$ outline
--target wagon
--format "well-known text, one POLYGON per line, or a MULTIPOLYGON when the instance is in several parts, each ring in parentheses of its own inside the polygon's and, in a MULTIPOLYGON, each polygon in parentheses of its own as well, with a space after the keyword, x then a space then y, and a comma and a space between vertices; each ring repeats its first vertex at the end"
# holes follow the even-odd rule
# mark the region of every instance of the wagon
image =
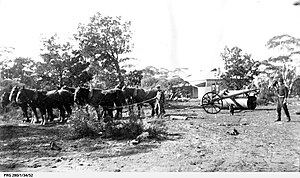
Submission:
POLYGON ((259 92, 259 89, 252 89, 248 90, 240 90, 233 94, 228 95, 228 91, 220 94, 218 94, 215 92, 208 92, 202 97, 202 101, 201 105, 204 110, 208 113, 212 114, 216 114, 220 112, 223 109, 228 108, 230 104, 231 105, 233 104, 235 109, 251 109, 251 110, 255 109, 256 105, 256 96, 259 92), (241 95, 246 95, 246 98, 240 98, 241 95), (224 102, 226 99, 226 103, 224 102))

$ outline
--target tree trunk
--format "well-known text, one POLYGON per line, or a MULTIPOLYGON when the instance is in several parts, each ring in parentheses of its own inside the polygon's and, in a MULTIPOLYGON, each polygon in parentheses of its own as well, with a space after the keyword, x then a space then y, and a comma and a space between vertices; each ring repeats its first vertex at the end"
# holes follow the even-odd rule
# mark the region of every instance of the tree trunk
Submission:
POLYGON ((118 60, 116 59, 114 59, 114 62, 118 76, 119 82, 120 83, 124 84, 124 77, 121 73, 121 71, 118 60))

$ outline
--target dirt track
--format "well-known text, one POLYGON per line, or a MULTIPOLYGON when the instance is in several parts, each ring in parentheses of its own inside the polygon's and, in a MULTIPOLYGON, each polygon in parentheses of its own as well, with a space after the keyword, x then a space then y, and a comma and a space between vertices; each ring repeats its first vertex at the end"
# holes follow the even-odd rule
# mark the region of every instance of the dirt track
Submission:
POLYGON ((287 123, 283 113, 283 122, 275 124, 276 115, 275 106, 261 106, 253 111, 243 111, 230 116, 227 110, 222 111, 216 115, 207 114, 199 107, 197 102, 184 102, 182 103, 172 103, 173 109, 167 109, 167 114, 172 115, 164 118, 168 133, 163 140, 147 140, 135 145, 130 144, 128 139, 121 141, 97 138, 95 139, 85 138, 77 140, 68 140, 61 137, 61 132, 67 128, 67 124, 43 126, 28 124, 23 124, 18 120, 9 123, 1 117, 0 136, 0 171, 57 172, 74 171, 125 172, 175 172, 179 171, 190 172, 254 172, 258 171, 269 172, 300 172, 300 117, 294 113, 300 110, 296 102, 289 105, 292 121, 287 123), (62 149, 61 151, 51 150, 49 146, 50 141, 55 141, 62 149), (237 131, 237 135, 229 134, 233 129, 237 131), (175 115, 185 116, 178 119, 171 117, 175 115))

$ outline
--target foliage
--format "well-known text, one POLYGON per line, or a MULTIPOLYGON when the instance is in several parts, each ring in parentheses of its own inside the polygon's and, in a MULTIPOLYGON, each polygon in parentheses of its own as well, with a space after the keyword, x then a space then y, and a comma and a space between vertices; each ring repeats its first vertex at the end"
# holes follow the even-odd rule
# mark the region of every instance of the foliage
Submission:
POLYGON ((156 121, 146 124, 144 124, 144 132, 148 132, 149 134, 149 138, 153 139, 154 138, 159 139, 163 138, 161 137, 167 134, 167 129, 168 129, 166 125, 164 120, 154 120, 156 121))
POLYGON ((299 59, 295 58, 294 57, 300 53, 300 39, 293 37, 289 35, 278 35, 280 36, 275 36, 268 41, 266 45, 269 49, 278 50, 280 51, 280 54, 274 57, 271 57, 267 60, 263 61, 264 67, 265 65, 265 71, 270 74, 269 75, 271 80, 272 80, 278 77, 282 77, 289 88, 291 89, 294 82, 297 77, 296 72, 297 66, 298 61, 299 63, 299 59))
POLYGON ((172 78, 180 76, 178 75, 184 73, 184 70, 188 70, 185 68, 176 68, 173 70, 167 70, 169 69, 161 68, 159 69, 153 66, 148 66, 143 69, 142 68, 143 74, 143 78, 153 77, 158 78, 172 78))
POLYGON ((143 121, 142 123, 140 119, 138 119, 138 116, 130 116, 132 117, 128 120, 113 120, 109 122, 108 122, 104 125, 104 129, 105 133, 104 134, 106 138, 121 139, 133 139, 135 138, 143 132, 143 121))
POLYGON ((134 70, 132 71, 128 71, 130 72, 126 73, 125 77, 125 81, 127 81, 127 85, 130 86, 139 86, 141 85, 141 81, 143 77, 143 71, 141 70, 134 70))
POLYGON ((2 76, 4 79, 8 79, 21 83, 25 84, 30 87, 36 87, 36 83, 34 80, 35 74, 36 64, 33 60, 29 58, 24 58, 20 57, 13 60, 12 60, 10 64, 7 63, 3 65, 2 76))
POLYGON ((89 69, 92 71, 101 71, 100 73, 96 73, 96 77, 100 82, 104 79, 108 80, 105 85, 111 85, 111 83, 115 83, 117 78, 120 81, 124 81, 123 75, 124 71, 121 70, 120 63, 130 59, 128 57, 124 57, 124 55, 130 52, 133 46, 130 41, 132 37, 132 33, 130 29, 131 23, 130 21, 122 21, 121 17, 116 17, 104 16, 100 13, 96 13, 93 17, 90 18, 90 22, 86 25, 80 23, 78 27, 78 32, 75 36, 75 38, 79 43, 79 47, 81 52, 84 57, 90 60, 91 64, 89 69))
POLYGON ((131 21, 124 21, 119 17, 102 16, 100 13, 96 13, 87 25, 79 24, 78 29, 78 33, 73 36, 78 44, 79 49, 74 49, 70 42, 62 41, 56 34, 48 38, 43 38, 42 41, 43 46, 41 50, 41 56, 44 61, 38 62, 34 62, 30 59, 26 58, 18 58, 13 61, 8 57, 12 50, 5 48, 1 48, 0 55, 1 59, 0 61, 1 65, 0 74, 2 79, 12 79, 23 83, 32 88, 42 88, 48 90, 63 86, 63 85, 72 86, 78 86, 86 84, 90 81, 90 84, 104 88, 110 88, 114 86, 119 82, 124 80, 125 75, 131 85, 140 85, 142 76, 140 71, 136 70, 131 72, 127 72, 121 67, 121 63, 131 59, 125 56, 131 51, 133 44, 131 43, 132 33, 130 29, 131 21))
POLYGON ((160 85, 163 89, 168 90, 174 90, 180 86, 189 85, 189 82, 188 82, 181 78, 178 74, 183 72, 184 68, 178 68, 172 71, 164 68, 159 69, 152 66, 148 66, 142 70, 143 72, 143 77, 141 81, 141 86, 147 88, 153 88, 157 85, 160 85))
POLYGON ((163 121, 157 121, 150 123, 145 124, 139 116, 133 114, 128 118, 120 120, 113 119, 109 118, 104 118, 105 123, 101 123, 97 121, 97 116, 91 109, 90 114, 85 112, 82 110, 76 110, 73 117, 70 119, 68 132, 67 130, 65 134, 67 138, 74 139, 78 139, 86 137, 92 138, 99 137, 110 138, 119 140, 122 139, 134 139, 142 133, 147 131, 149 134, 149 138, 161 138, 162 135, 166 134, 167 129, 163 121))
POLYGON ((300 43, 299 39, 286 34, 282 35, 280 35, 272 37, 267 43, 266 46, 270 49, 278 48, 282 50, 293 51, 295 51, 296 48, 300 47, 300 43))
POLYGON ((141 87, 146 88, 154 88, 157 84, 159 81, 160 80, 154 77, 149 77, 147 78, 143 78, 141 81, 141 87))
POLYGON ((257 104, 260 105, 265 105, 269 103, 270 102, 275 102, 275 95, 274 91, 269 89, 269 79, 266 74, 261 73, 257 78, 258 83, 258 87, 260 90, 260 92, 257 99, 257 104))
POLYGON ((129 119, 127 120, 110 120, 112 121, 106 123, 104 127, 105 137, 109 138, 118 139, 134 139, 138 136, 144 132, 148 132, 149 134, 148 138, 151 139, 161 139, 163 135, 167 134, 167 128, 163 121, 161 120, 157 120, 153 122, 149 123, 146 123, 141 120, 143 118, 141 118, 136 115, 131 115, 129 119))
POLYGON ((86 137, 96 138, 95 137, 99 136, 99 132, 101 131, 101 126, 100 124, 95 122, 90 115, 86 113, 81 110, 77 110, 74 112, 74 116, 70 119, 69 125, 70 131, 68 131, 67 136, 68 138, 73 139, 78 139, 86 137))
POLYGON ((230 49, 226 46, 223 53, 220 54, 222 58, 225 63, 225 68, 226 72, 225 73, 221 75, 221 77, 224 81, 223 85, 229 89, 233 89, 237 90, 241 89, 245 86, 249 85, 253 81, 254 77, 258 75, 259 73, 258 68, 260 64, 258 61, 254 61, 251 56, 251 55, 247 54, 243 54, 241 49, 237 47, 234 47, 230 49))
POLYGON ((9 64, 10 62, 11 64, 11 60, 9 56, 10 55, 11 55, 14 49, 15 48, 10 48, 1 46, 0 49, 0 79, 3 79, 3 73, 5 69, 6 69, 9 64))
MULTIPOLYGON (((20 107, 13 105, 8 105, 6 109, 5 109, 6 111, 4 112, 4 108, 0 107, 1 119, 1 121, 6 122, 10 122, 12 123, 22 121, 23 117, 23 113, 21 109, 18 108, 20 107)), ((30 116, 30 114, 32 113, 28 112, 29 116, 30 116)))
POLYGON ((38 85, 42 88, 45 88, 46 86, 61 87, 64 85, 71 86, 77 86, 82 84, 92 79, 92 75, 84 71, 89 65, 89 64, 79 52, 75 50, 73 50, 73 46, 68 42, 61 44, 58 41, 60 40, 56 34, 50 37, 43 40, 43 44, 44 48, 41 52, 42 52, 41 56, 44 61, 42 62, 38 62, 37 69, 38 85))
POLYGON ((189 82, 185 81, 185 80, 178 76, 174 76, 176 77, 169 79, 166 83, 166 88, 171 89, 178 87, 178 86, 189 85, 189 82))
POLYGON ((70 64, 68 79, 67 80, 66 85, 73 86, 81 86, 90 81, 93 79, 93 74, 88 72, 87 69, 89 67, 90 63, 85 60, 85 59, 78 50, 73 50, 71 59, 70 64))
POLYGON ((24 84, 14 80, 8 79, 1 80, 0 78, 0 87, 1 91, 4 90, 8 92, 8 90, 12 88, 14 86, 24 86, 24 84))
POLYGON ((296 78, 298 79, 294 79, 296 80, 294 81, 292 86, 291 89, 290 93, 295 95, 300 96, 300 78, 296 78))

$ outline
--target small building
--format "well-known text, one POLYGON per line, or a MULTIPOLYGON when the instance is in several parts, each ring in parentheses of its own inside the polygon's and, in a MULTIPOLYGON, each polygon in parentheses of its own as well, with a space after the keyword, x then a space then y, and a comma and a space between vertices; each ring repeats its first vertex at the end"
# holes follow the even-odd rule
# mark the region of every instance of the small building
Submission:
POLYGON ((197 97, 198 99, 202 99, 203 96, 208 92, 214 92, 218 93, 221 90, 220 85, 222 81, 222 79, 203 79, 205 80, 200 80, 195 84, 193 85, 198 88, 196 89, 198 90, 197 92, 198 96, 197 97))
POLYGON ((194 93, 197 93, 197 97, 195 98, 201 99, 207 92, 211 92, 213 91, 218 93, 223 88, 220 88, 222 81, 219 76, 220 76, 220 68, 216 68, 209 71, 206 72, 208 73, 199 73, 198 75, 194 75, 193 79, 190 79, 190 84, 196 88, 194 93), (204 78, 202 79, 196 79, 200 77, 201 76, 204 78))

